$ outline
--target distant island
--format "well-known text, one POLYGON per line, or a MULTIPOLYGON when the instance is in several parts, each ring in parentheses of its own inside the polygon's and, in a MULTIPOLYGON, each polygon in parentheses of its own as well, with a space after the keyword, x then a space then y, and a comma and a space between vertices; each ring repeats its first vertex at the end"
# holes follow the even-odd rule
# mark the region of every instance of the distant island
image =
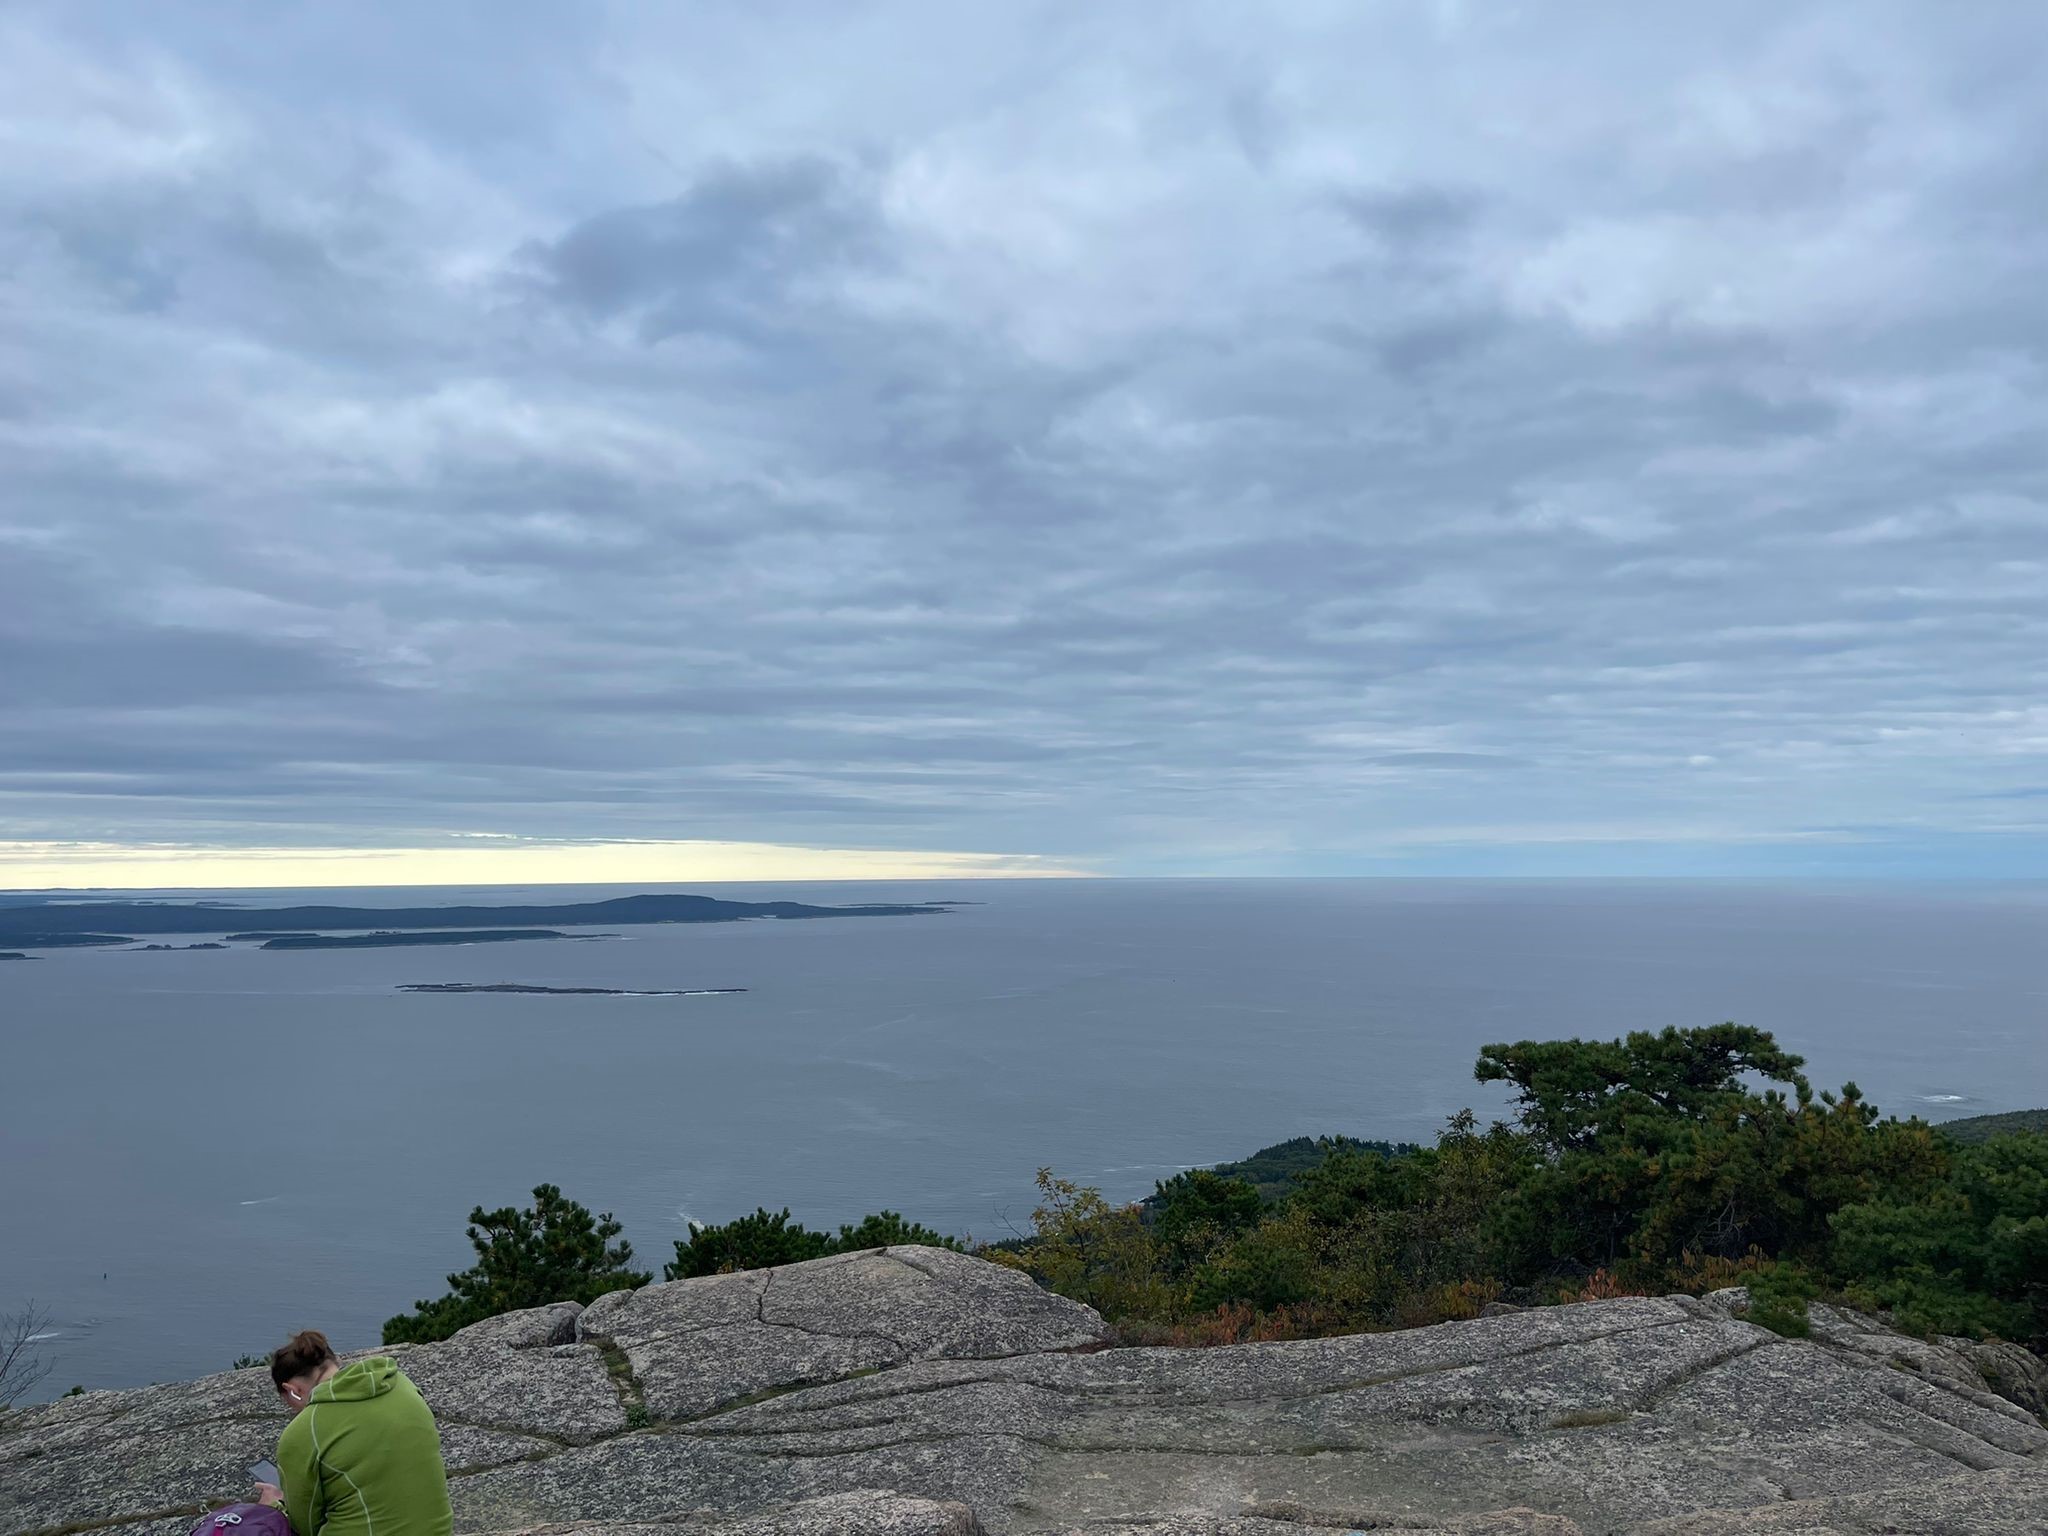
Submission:
POLYGON ((259 947, 265 950, 351 949, 437 945, 453 945, 534 940, 564 939, 569 936, 553 929, 507 929, 421 932, 395 931, 378 931, 362 934, 331 935, 312 933, 285 933, 270 938, 259 947))
POLYGON ((136 946, 133 952, 178 952, 196 950, 218 950, 228 948, 228 944, 217 942, 200 942, 195 944, 179 945, 154 943, 136 946))
POLYGON ((35 957, 19 952, 0 952, 0 961, 19 960, 29 960, 35 957))
MULTIPOLYGON (((949 912, 950 904, 824 906, 785 901, 747 902, 693 895, 643 894, 592 902, 551 905, 373 908, 338 906, 253 907, 149 901, 46 900, 0 905, 0 940, 24 949, 134 942, 125 935, 218 933, 238 918, 260 920, 262 940, 332 930, 598 926, 726 922, 754 919, 800 919, 927 916, 949 912)), ((248 941, 259 936, 253 932, 230 936, 248 941)))
POLYGON ((588 986, 551 986, 500 982, 487 984, 448 983, 399 984, 397 990, 410 993, 455 994, 583 995, 643 997, 721 995, 743 993, 748 989, 737 987, 678 989, 624 989, 588 986))

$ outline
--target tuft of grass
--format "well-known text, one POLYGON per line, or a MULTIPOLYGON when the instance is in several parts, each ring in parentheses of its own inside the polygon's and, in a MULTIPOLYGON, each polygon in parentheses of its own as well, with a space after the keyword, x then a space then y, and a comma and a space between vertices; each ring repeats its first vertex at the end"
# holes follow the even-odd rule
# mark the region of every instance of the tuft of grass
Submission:
POLYGON ((632 1369, 629 1358, 621 1347, 609 1339, 593 1339, 588 1341, 597 1349, 618 1394, 628 1430, 649 1429, 656 1421, 645 1402, 643 1389, 632 1369))

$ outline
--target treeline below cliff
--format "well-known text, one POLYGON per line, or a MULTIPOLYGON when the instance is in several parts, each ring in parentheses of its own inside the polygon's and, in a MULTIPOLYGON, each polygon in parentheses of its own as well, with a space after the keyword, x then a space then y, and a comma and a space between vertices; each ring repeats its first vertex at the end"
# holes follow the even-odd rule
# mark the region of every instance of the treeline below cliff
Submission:
MULTIPOLYGON (((1890 1315, 1905 1331, 1997 1337, 2048 1348, 2048 1136, 2025 1128, 1972 1143, 1916 1120, 1885 1119, 1853 1086, 1819 1094, 1769 1033, 1731 1024, 1603 1041, 1526 1041, 1483 1048, 1474 1076, 1512 1089, 1516 1119, 1482 1128, 1469 1111, 1453 1117, 1432 1147, 1302 1139, 1250 1163, 1181 1174, 1129 1206, 1043 1168, 1031 1234, 979 1250, 1102 1312, 1130 1342, 1198 1344, 1314 1336, 1410 1326, 1475 1315, 1484 1307, 1748 1286, 1754 1320, 1789 1334, 1804 1332, 1806 1301, 1821 1295, 1890 1315)), ((471 1212, 477 1266, 450 1278, 450 1293, 386 1324, 386 1342, 439 1338, 493 1313, 648 1283, 618 1225, 543 1185, 530 1209, 471 1212)), ((960 1245, 889 1210, 827 1233, 765 1208, 729 1224, 695 1228, 663 1269, 672 1280, 892 1244, 960 1245)))

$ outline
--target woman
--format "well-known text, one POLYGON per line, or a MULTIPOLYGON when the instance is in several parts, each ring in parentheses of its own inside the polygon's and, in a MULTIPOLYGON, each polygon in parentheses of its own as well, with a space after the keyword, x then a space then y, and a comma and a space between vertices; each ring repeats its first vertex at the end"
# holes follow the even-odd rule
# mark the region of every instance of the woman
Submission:
POLYGON ((452 1515, 436 1423, 420 1392, 388 1356, 371 1356, 342 1367, 323 1334, 308 1329, 272 1354, 270 1371, 281 1399, 295 1416, 280 1437, 276 1458, 283 1489, 261 1488, 259 1498, 283 1508, 296 1536, 450 1536, 452 1515))

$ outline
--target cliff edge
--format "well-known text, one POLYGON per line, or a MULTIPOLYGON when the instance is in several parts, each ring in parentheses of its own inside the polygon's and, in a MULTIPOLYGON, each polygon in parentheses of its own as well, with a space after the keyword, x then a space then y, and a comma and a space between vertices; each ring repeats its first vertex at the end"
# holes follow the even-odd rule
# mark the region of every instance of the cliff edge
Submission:
MULTIPOLYGON (((1726 1536, 1743 1531, 1805 1536, 2037 1536, 2048 1529, 2048 1432, 2038 1415, 2048 1378, 2036 1359, 2009 1347, 1909 1340, 1858 1314, 1816 1306, 1812 1340, 1785 1340, 1739 1318, 1740 1296, 1623 1299, 1535 1310, 1396 1333, 1194 1350, 1115 1349, 1099 1316, 980 1259, 930 1248, 892 1248, 670 1284, 495 1318, 442 1343, 390 1349, 437 1410, 451 1473, 457 1531, 747 1536, 965 1536, 1079 1529, 1115 1536, 1301 1536, 1326 1527, 1490 1536, 1726 1536)), ((247 1370, 185 1383, 72 1397, 0 1420, 0 1535, 181 1536, 202 1506, 242 1495, 245 1465, 268 1455, 283 1424, 265 1371, 247 1370)))

